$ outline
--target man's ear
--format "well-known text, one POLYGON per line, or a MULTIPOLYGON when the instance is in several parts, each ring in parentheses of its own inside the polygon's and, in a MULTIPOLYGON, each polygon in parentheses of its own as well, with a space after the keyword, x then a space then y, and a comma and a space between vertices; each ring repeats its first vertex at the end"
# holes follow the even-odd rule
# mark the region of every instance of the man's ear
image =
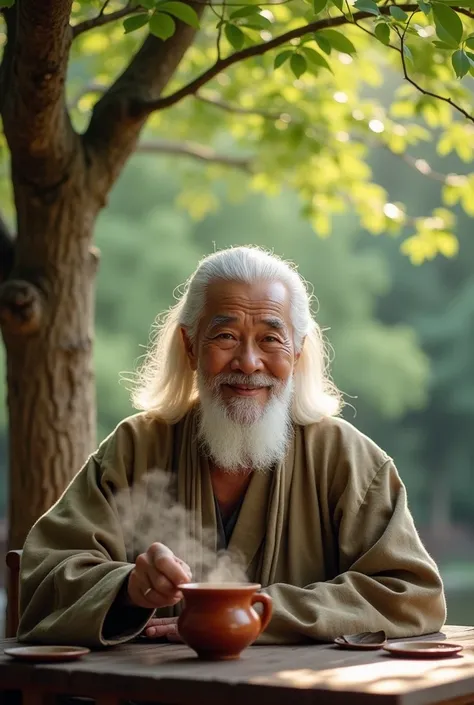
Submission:
POLYGON ((181 327, 181 333, 183 342, 190 365, 191 369, 195 372, 197 369, 197 357, 194 351, 194 346, 185 327, 181 327))

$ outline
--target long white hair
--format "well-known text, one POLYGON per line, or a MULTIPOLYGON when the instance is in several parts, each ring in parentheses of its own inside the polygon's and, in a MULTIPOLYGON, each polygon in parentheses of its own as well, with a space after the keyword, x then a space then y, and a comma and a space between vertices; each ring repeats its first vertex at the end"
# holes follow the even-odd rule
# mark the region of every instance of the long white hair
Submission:
POLYGON ((294 374, 294 392, 292 410, 292 420, 297 424, 306 425, 319 421, 322 417, 338 415, 342 407, 341 395, 331 380, 327 368, 328 361, 322 333, 311 313, 311 297, 302 278, 293 265, 257 247, 236 247, 219 251, 202 259, 197 268, 184 287, 184 292, 175 305, 156 320, 154 340, 137 375, 131 398, 135 408, 147 411, 166 422, 175 423, 182 418, 198 398, 196 373, 191 370, 180 328, 186 328, 191 341, 195 340, 200 320, 204 310, 207 286, 217 280, 237 281, 251 284, 257 281, 278 281, 286 286, 290 294, 295 351, 301 353, 294 374))

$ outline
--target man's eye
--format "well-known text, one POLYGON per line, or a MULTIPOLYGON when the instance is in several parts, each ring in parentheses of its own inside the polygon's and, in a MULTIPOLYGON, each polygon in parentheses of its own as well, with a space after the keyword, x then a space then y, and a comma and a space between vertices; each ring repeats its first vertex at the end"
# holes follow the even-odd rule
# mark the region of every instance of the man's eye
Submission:
POLYGON ((233 340, 234 338, 235 337, 231 334, 229 333, 222 333, 215 336, 219 339, 228 340, 233 340))
POLYGON ((270 342, 270 343, 274 342, 278 342, 278 339, 274 336, 269 335, 264 337, 264 342, 270 342))

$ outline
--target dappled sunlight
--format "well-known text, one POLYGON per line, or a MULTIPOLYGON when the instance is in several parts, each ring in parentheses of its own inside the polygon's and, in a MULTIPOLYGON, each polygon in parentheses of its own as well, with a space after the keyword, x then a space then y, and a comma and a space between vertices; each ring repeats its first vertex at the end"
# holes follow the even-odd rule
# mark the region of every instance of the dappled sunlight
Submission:
POLYGON ((381 654, 379 661, 360 665, 333 668, 324 670, 302 669, 283 670, 269 676, 253 679, 252 683, 270 683, 302 689, 308 689, 321 687, 337 690, 365 691, 373 693, 400 693, 429 687, 474 677, 474 653, 467 653, 463 656, 450 659, 422 660, 394 659, 381 654))

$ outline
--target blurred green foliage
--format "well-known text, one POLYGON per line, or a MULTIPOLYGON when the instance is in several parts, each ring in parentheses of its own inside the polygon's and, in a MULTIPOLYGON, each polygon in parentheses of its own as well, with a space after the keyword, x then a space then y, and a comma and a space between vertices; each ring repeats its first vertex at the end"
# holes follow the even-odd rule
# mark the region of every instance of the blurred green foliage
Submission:
MULTIPOLYGON (((467 166, 472 160, 474 145, 474 118, 471 114, 471 77, 474 73, 474 0, 421 0, 405 5, 406 12, 392 3, 355 0, 279 0, 269 3, 217 0, 199 22, 193 8, 175 0, 146 0, 129 4, 122 0, 74 0, 70 24, 77 27, 100 16, 121 14, 121 18, 79 33, 73 42, 67 85, 67 101, 74 126, 80 133, 86 129, 95 103, 127 65, 149 31, 171 44, 178 19, 201 28, 166 91, 171 95, 222 60, 230 59, 200 91, 151 114, 140 150, 169 151, 179 142, 192 158, 198 153, 211 163, 198 180, 181 180, 179 202, 195 216, 203 217, 218 207, 210 183, 226 179, 228 194, 235 198, 250 188, 259 193, 278 194, 285 185, 298 194, 298 207, 320 237, 329 234, 334 218, 344 211, 356 214, 363 228, 372 233, 402 233, 401 247, 415 265, 439 255, 453 257, 459 248, 456 236, 456 204, 472 216, 474 199, 474 176, 464 165, 444 179, 439 202, 428 210, 413 202, 396 199, 366 162, 370 150, 375 144, 401 157, 434 141, 441 156, 457 155, 467 166), (298 35, 265 52, 265 44, 291 31, 298 35), (240 50, 250 51, 259 46, 259 55, 233 63, 240 50), (241 174, 230 174, 224 162, 240 164, 241 174), (212 155, 218 153, 220 165, 212 165, 212 155)), ((431 166, 414 162, 414 168, 424 173, 431 166)), ((6 42, 0 19, 0 47, 6 42)), ((12 6, 15 0, 2 0, 0 6, 12 6)))

